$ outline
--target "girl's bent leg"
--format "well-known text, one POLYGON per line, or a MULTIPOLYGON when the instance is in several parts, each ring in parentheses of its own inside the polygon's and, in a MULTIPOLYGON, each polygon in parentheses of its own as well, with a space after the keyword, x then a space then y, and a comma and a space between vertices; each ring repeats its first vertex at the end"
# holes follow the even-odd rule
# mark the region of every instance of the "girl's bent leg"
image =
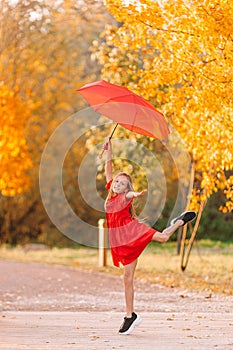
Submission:
POLYGON ((134 274, 136 267, 137 263, 137 259, 131 263, 124 266, 124 287, 125 293, 126 313, 126 317, 131 317, 134 310, 134 274))
POLYGON ((176 223, 172 225, 163 230, 162 232, 156 231, 153 237, 152 236, 152 240, 163 243, 164 242, 166 242, 171 236, 179 227, 183 225, 183 221, 182 220, 178 220, 175 222, 176 223))

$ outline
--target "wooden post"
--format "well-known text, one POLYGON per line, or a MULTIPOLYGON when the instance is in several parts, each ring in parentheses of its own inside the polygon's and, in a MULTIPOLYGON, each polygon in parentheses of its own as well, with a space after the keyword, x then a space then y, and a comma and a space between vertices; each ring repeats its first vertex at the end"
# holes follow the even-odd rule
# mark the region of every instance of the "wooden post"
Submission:
POLYGON ((99 267, 107 266, 107 236, 106 231, 104 227, 105 220, 103 219, 99 219, 98 224, 99 233, 98 236, 98 240, 99 258, 99 267))

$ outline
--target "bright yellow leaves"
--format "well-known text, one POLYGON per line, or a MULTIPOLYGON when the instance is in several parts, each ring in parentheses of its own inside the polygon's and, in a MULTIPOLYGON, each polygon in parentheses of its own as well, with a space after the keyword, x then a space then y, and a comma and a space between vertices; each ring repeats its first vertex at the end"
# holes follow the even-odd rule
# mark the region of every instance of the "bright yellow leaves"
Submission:
POLYGON ((61 2, 51 1, 27 1, 21 0, 13 2, 2 0, 0 9, 1 31, 0 35, 1 45, 1 57, 0 62, 1 80, 4 84, 1 88, 1 99, 4 94, 4 104, 1 108, 1 132, 0 145, 1 159, 0 190, 4 195, 20 193, 28 186, 29 182, 24 173, 30 166, 29 156, 24 135, 25 124, 28 145, 33 162, 33 172, 30 172, 32 187, 37 188, 38 184, 37 178, 42 150, 51 134, 58 125, 81 105, 76 89, 89 81, 94 80, 99 72, 98 68, 90 62, 88 49, 97 33, 103 31, 103 25, 106 21, 106 16, 103 12, 100 4, 84 1, 83 6, 79 6, 76 0, 66 0, 61 2), (30 121, 26 124, 26 120, 30 117, 30 121))
POLYGON ((24 133, 26 121, 30 114, 25 104, 22 103, 14 91, 10 91, 4 83, 0 87, 0 99, 1 103, 0 114, 1 125, 0 132, 0 192, 5 196, 14 196, 23 192, 27 188, 29 187, 29 179, 27 175, 27 171, 32 165, 26 142, 24 133))
POLYGON ((233 210, 233 176, 230 176, 225 182, 225 188, 224 192, 227 199, 227 200, 224 207, 223 205, 220 209, 225 213, 228 212, 232 212, 233 210))
POLYGON ((112 14, 121 24, 120 28, 107 27, 105 33, 106 43, 101 45, 99 51, 100 62, 104 65, 103 70, 104 78, 114 83, 126 85, 131 89, 148 99, 163 111, 169 122, 173 124, 181 136, 191 156, 196 171, 192 207, 198 210, 200 203, 207 200, 214 191, 223 190, 226 196, 226 205, 221 207, 224 212, 231 211, 233 206, 233 196, 232 181, 227 172, 233 170, 233 148, 232 144, 233 132, 232 116, 233 112, 233 42, 232 38, 233 18, 233 3, 229 1, 213 0, 201 2, 197 0, 190 2, 183 0, 172 1, 168 0, 159 1, 149 0, 140 1, 140 7, 136 1, 131 1, 129 8, 124 1, 106 0, 107 7, 112 14))

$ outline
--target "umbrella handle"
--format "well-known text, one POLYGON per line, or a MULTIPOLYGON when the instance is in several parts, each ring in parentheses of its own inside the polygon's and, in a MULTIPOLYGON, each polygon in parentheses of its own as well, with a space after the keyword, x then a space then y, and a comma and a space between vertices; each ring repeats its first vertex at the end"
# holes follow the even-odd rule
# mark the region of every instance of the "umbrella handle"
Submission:
MULTIPOLYGON (((99 154, 99 159, 102 159, 103 153, 108 149, 107 145, 105 145, 101 152, 99 154)), ((110 138, 109 139, 110 141, 110 138)))

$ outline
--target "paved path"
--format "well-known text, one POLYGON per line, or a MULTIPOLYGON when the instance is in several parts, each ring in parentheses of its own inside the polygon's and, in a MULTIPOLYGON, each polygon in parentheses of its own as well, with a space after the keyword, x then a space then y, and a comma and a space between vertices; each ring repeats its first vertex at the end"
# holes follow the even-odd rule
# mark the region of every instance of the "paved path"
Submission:
POLYGON ((9 350, 42 350, 46 349, 65 350, 108 350, 115 349, 136 350, 140 349, 177 350, 229 350, 233 350, 233 297, 218 295, 211 296, 199 293, 192 293, 149 284, 142 281, 136 281, 136 311, 140 312, 143 321, 130 336, 117 335, 117 331, 124 315, 122 284, 121 278, 103 273, 89 272, 69 267, 5 261, 0 261, 0 349, 9 350))

